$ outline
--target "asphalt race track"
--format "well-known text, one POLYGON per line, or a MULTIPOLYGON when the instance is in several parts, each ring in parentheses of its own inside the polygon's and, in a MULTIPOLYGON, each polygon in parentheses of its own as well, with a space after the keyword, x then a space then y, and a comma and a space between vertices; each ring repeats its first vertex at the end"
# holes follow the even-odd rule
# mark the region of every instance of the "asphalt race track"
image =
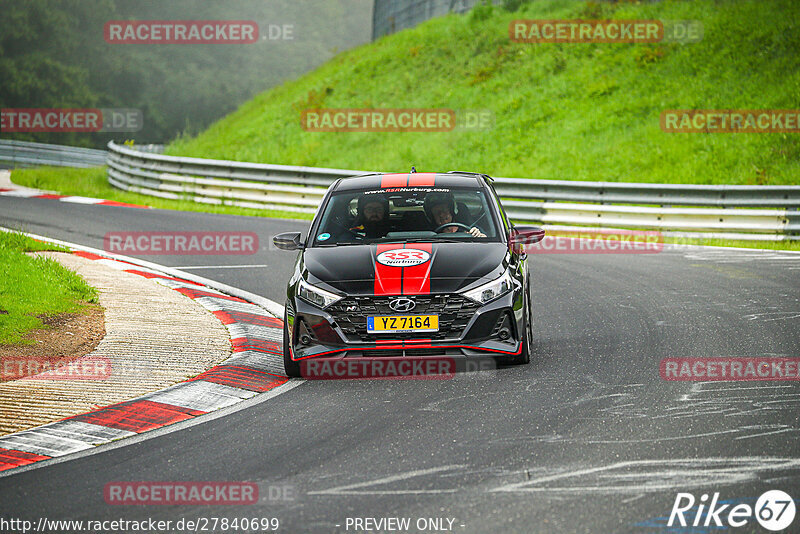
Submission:
MULTIPOLYGON (((459 375, 452 380, 312 381, 249 407, 123 446, 104 446, 78 458, 0 478, 0 516, 30 519, 170 519, 212 517, 278 517, 281 532, 346 532, 347 517, 404 517, 453 519, 452 532, 668 532, 665 522, 678 492, 720 494, 719 499, 752 504, 765 490, 780 489, 800 499, 800 384, 796 382, 668 382, 659 377, 659 362, 666 357, 797 357, 800 338, 800 255, 717 249, 685 249, 645 255, 548 254, 532 256, 535 358, 532 365, 459 375), (103 499, 103 486, 112 481, 251 481, 261 485, 261 502, 250 507, 110 506, 103 499), (287 498, 271 498, 269 487, 291 489, 287 498)), ((104 233, 114 231, 253 231, 259 235, 261 251, 251 256, 140 256, 145 259, 211 278, 283 303, 285 285, 296 254, 271 249, 271 236, 283 231, 305 231, 308 222, 70 204, 55 200, 0 197, 0 225, 102 249, 104 233), (253 268, 223 268, 243 265, 266 265, 253 268)), ((739 531, 764 531, 752 523, 739 531)))

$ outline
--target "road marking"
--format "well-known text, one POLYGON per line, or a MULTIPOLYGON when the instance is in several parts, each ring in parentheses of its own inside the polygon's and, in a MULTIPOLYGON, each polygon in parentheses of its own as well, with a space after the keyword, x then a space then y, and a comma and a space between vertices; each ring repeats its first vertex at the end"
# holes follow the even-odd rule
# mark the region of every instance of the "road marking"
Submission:
POLYGON ((750 321, 754 320, 767 321, 771 321, 791 319, 800 318, 800 311, 784 311, 780 312, 767 312, 751 314, 743 316, 742 318, 750 321), (773 317, 767 318, 767 316, 775 316, 773 317))
POLYGON ((458 489, 409 490, 381 490, 353 491, 359 488, 364 488, 375 485, 384 484, 440 472, 445 471, 464 468, 464 465, 448 465, 439 467, 426 469, 409 471, 395 475, 364 482, 332 488, 325 490, 309 492, 306 495, 393 495, 416 494, 430 494, 453 493, 458 489))
POLYGON ((720 458, 721 457, 626 461, 603 466, 564 472, 527 481, 508 484, 489 490, 493 492, 595 493, 639 494, 695 487, 716 486, 754 481, 762 471, 800 470, 800 458, 746 457, 720 458), (570 478, 584 485, 569 486, 570 478), (595 481, 594 485, 587 484, 595 481))
POLYGON ((177 269, 184 269, 182 270, 191 269, 229 269, 252 268, 259 268, 268 267, 268 264, 246 264, 242 265, 227 265, 205 266, 202 265, 198 266, 185 266, 171 267, 177 269))
POLYGON ((104 201, 103 199, 93 198, 89 197, 75 196, 68 196, 60 199, 58 199, 62 202, 74 203, 83 204, 97 204, 104 201))
POLYGON ((788 427, 778 430, 774 430, 774 431, 757 434, 742 436, 734 438, 736 440, 750 439, 751 438, 777 434, 788 432, 795 432, 800 431, 800 429, 797 429, 788 427))

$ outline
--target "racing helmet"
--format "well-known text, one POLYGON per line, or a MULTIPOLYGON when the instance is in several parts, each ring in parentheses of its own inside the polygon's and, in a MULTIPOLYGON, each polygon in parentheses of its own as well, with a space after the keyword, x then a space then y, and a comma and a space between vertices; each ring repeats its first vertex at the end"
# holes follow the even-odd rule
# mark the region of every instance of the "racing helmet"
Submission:
POLYGON ((440 204, 444 204, 448 206, 455 220, 456 211, 455 206, 455 200, 452 193, 447 192, 445 193, 429 193, 425 196, 424 203, 424 210, 426 215, 432 223, 434 220, 432 212, 432 208, 436 205, 440 204))

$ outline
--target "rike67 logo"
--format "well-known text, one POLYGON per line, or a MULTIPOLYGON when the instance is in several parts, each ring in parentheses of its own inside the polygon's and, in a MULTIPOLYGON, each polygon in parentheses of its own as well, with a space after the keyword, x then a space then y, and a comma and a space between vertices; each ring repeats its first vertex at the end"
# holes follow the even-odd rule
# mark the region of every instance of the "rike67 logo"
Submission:
POLYGON ((694 495, 687 493, 678 493, 672 508, 667 525, 671 527, 685 527, 689 526, 698 527, 735 528, 744 526, 751 522, 753 518, 764 528, 770 531, 782 531, 790 527, 795 517, 796 507, 794 500, 786 493, 780 490, 771 490, 762 494, 757 500, 754 507, 744 503, 733 504, 729 502, 725 503, 720 501, 718 492, 714 493, 709 501, 709 494, 703 494, 697 503, 694 495))

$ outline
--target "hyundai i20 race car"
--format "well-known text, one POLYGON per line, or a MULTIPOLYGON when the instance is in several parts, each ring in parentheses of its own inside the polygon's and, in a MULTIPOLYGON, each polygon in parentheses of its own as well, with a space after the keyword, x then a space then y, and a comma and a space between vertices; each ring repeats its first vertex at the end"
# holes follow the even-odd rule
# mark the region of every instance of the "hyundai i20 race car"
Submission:
POLYGON ((515 227, 506 216, 489 176, 463 172, 374 174, 336 180, 328 189, 304 240, 298 231, 273 237, 277 248, 300 251, 287 290, 284 337, 284 363, 288 376, 302 376, 302 364, 318 359, 415 358, 447 356, 462 359, 492 356, 501 363, 520 364, 530 361, 532 319, 527 258, 523 245, 540 241, 545 232, 536 226, 515 227))

